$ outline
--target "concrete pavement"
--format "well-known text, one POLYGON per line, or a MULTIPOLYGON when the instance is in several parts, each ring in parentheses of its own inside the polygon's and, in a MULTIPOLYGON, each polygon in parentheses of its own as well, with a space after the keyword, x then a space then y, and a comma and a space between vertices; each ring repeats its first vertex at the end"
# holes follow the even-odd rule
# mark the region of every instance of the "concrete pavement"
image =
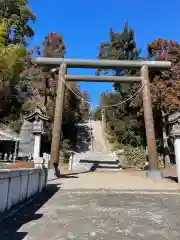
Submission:
POLYGON ((156 240, 167 239, 175 240, 180 238, 180 188, 178 184, 171 182, 167 180, 156 182, 144 178, 142 174, 137 172, 125 173, 127 172, 109 173, 96 172, 94 173, 66 175, 61 179, 50 182, 48 190, 33 200, 30 204, 23 208, 12 217, 9 218, 0 225, 1 240, 9 239, 18 240, 38 240, 85 239, 125 240, 136 239, 156 240))

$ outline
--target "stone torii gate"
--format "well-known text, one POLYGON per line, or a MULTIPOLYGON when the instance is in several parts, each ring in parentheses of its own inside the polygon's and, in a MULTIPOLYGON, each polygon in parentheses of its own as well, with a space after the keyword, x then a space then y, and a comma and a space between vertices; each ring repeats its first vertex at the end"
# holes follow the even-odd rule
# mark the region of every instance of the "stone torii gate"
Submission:
POLYGON ((54 120, 54 124, 52 136, 51 151, 51 164, 56 168, 58 164, 59 158, 59 151, 61 130, 63 110, 63 106, 65 86, 65 81, 73 81, 80 82, 78 81, 89 82, 141 82, 143 86, 142 92, 144 112, 144 117, 146 133, 148 151, 149 157, 149 165, 150 167, 149 176, 154 177, 160 177, 158 170, 158 165, 156 145, 154 127, 154 123, 152 110, 151 99, 149 84, 149 69, 154 69, 163 70, 171 68, 171 62, 167 61, 141 61, 119 60, 98 60, 76 59, 50 58, 42 57, 38 57, 33 60, 34 64, 45 65, 51 67, 59 67, 59 75, 57 91, 55 111, 54 120), (123 76, 94 76, 72 75, 67 74, 67 68, 80 68, 103 69, 140 69, 140 77, 129 76, 131 77, 123 76))

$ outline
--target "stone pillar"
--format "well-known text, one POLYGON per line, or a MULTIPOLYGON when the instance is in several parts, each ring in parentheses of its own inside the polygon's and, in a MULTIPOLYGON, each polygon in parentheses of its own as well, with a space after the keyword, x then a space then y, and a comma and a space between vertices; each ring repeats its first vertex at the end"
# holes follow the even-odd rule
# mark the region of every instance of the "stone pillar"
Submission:
POLYGON ((41 139, 41 134, 36 134, 35 136, 34 147, 34 151, 33 158, 34 160, 39 158, 40 157, 40 153, 41 139))
POLYGON ((74 153, 72 152, 71 151, 71 155, 69 159, 69 171, 72 171, 73 169, 73 161, 74 153))
POLYGON ((180 136, 176 137, 175 136, 174 143, 175 156, 176 162, 176 167, 177 171, 178 183, 180 183, 180 136))
POLYGON ((174 150, 175 154, 176 166, 178 181, 180 184, 180 113, 178 110, 177 112, 172 114, 168 116, 169 136, 169 137, 173 138, 174 142, 174 150))

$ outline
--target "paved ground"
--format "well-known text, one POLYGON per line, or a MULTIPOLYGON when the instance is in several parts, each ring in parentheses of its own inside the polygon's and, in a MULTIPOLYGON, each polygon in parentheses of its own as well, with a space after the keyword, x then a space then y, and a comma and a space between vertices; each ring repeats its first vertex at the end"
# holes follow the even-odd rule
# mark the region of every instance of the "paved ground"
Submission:
POLYGON ((145 172, 141 171, 125 171, 121 170, 117 172, 97 172, 83 173, 79 175, 66 175, 66 178, 59 180, 53 182, 56 183, 61 183, 61 187, 63 187, 63 189, 102 189, 107 188, 105 189, 127 190, 160 190, 164 191, 175 190, 180 190, 180 185, 171 180, 156 181, 149 179, 147 179, 145 172))
POLYGON ((162 169, 162 171, 163 175, 166 176, 171 176, 171 178, 177 181, 177 174, 176 165, 173 165, 168 168, 164 169, 162 169))
POLYGON ((8 239, 17 240, 44 240, 79 239, 83 240, 88 239, 122 240, 135 239, 139 240, 141 239, 152 240, 171 239, 171 240, 180 239, 180 200, 179 185, 168 181, 156 182, 145 179, 138 173, 100 173, 65 176, 63 179, 51 182, 48 191, 42 194, 27 206, 19 211, 12 217, 0 224, 0 240, 8 239), (130 185, 126 184, 127 178, 131 183, 131 187, 134 191, 128 190, 130 185), (147 191, 143 190, 145 185, 144 182, 148 183, 147 191), (136 190, 137 185, 142 185, 136 190), (124 183, 121 182, 124 178, 124 183), (76 188, 79 184, 79 189, 76 188), (86 182, 86 188, 84 182, 86 182))
POLYGON ((91 123, 91 127, 92 125, 94 135, 93 144, 93 152, 100 152, 106 154, 104 153, 109 153, 107 145, 105 138, 104 132, 103 128, 102 123, 101 121, 93 121, 92 119, 91 123))

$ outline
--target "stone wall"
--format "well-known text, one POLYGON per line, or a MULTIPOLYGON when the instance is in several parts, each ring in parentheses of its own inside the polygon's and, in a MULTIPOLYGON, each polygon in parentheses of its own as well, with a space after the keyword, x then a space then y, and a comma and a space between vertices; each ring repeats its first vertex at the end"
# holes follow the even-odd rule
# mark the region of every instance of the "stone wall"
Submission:
POLYGON ((10 210, 10 208, 19 203, 20 203, 36 194, 36 193, 41 192, 46 185, 47 178, 45 169, 10 169, 12 170, 6 169, 1 169, 0 172, 0 212, 3 212, 7 210, 10 210))

